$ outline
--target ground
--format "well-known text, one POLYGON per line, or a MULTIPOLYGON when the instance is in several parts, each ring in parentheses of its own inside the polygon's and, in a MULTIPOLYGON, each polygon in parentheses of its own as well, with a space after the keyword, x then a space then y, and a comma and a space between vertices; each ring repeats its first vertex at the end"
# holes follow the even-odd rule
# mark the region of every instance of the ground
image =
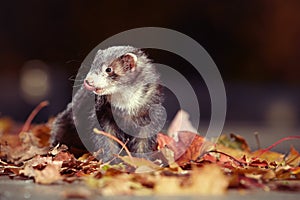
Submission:
MULTIPOLYGON (((64 199, 99 199, 112 198, 110 197, 103 197, 95 190, 79 182, 77 182, 70 184, 66 183, 49 185, 43 185, 34 183, 33 180, 21 180, 11 179, 3 175, 0 179, 0 200, 11 199, 64 199)), ((225 126, 224 130, 227 133, 233 132, 241 134, 249 141, 251 146, 255 149, 255 142, 253 134, 254 131, 260 131, 261 146, 266 147, 275 141, 283 137, 297 133, 297 128, 285 130, 276 131, 276 130, 266 126, 234 125, 236 126, 225 126)), ((270 199, 274 200, 279 199, 298 199, 300 194, 299 189, 296 191, 275 191, 267 192, 259 189, 253 190, 242 190, 230 189, 224 196, 214 196, 213 199, 232 199, 230 200, 239 199, 270 199)), ((290 145, 293 144, 299 150, 299 141, 293 141, 284 143, 277 147, 277 150, 283 152, 288 152, 290 145)), ((142 197, 122 196, 114 196, 114 198, 133 199, 137 198, 139 199, 142 197)), ((144 199, 164 199, 167 197, 155 196, 145 196, 144 199)), ((187 198, 182 196, 176 196, 172 197, 168 197, 166 198, 178 199, 187 198)), ((201 199, 211 199, 213 196, 202 196, 201 199)), ((188 196, 191 198, 199 199, 199 196, 188 196)), ((292 182, 299 185, 299 181, 292 182)))

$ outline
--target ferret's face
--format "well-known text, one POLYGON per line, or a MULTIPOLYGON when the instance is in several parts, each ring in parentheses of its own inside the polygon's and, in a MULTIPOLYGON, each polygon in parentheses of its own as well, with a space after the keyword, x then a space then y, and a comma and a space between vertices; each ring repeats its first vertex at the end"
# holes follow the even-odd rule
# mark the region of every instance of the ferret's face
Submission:
POLYGON ((84 81, 84 85, 86 89, 91 91, 98 95, 108 95, 116 93, 126 89, 126 88, 134 78, 137 62, 137 55, 131 52, 127 52, 120 47, 115 47, 115 49, 110 48, 105 50, 97 54, 92 67, 86 77, 84 81))

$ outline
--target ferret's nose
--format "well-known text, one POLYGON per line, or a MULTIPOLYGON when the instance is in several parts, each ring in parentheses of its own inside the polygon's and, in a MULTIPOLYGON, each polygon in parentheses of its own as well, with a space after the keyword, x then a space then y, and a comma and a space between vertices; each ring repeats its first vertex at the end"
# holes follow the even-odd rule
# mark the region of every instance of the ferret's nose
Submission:
POLYGON ((84 85, 87 90, 93 91, 95 88, 93 84, 93 81, 92 81, 85 79, 84 81, 84 85))

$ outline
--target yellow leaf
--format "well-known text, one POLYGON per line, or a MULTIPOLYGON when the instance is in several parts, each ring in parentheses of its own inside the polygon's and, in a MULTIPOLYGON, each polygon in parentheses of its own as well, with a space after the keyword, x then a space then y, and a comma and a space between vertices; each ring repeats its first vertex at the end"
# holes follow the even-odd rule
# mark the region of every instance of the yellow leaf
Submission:
POLYGON ((138 168, 143 167, 145 170, 147 166, 147 171, 152 170, 152 171, 161 169, 161 167, 157 165, 150 161, 143 158, 132 157, 126 156, 117 156, 126 163, 136 168, 138 168))
POLYGON ((290 152, 286 158, 285 160, 286 164, 291 166, 294 167, 298 167, 300 164, 300 155, 298 151, 292 146, 290 150, 290 152))
POLYGON ((177 177, 161 177, 157 182, 154 189, 155 194, 164 195, 221 195, 225 193, 229 185, 229 180, 223 173, 219 166, 215 165, 206 165, 202 168, 194 168, 191 173, 191 176, 187 179, 180 179, 177 177))

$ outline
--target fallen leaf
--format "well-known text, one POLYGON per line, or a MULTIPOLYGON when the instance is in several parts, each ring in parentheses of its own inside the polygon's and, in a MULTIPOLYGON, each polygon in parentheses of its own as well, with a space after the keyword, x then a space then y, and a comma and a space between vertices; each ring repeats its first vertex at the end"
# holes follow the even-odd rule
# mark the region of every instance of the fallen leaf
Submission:
POLYGON ((227 188, 229 185, 229 179, 223 173, 220 167, 216 165, 207 165, 202 168, 195 168, 193 169, 189 178, 184 178, 180 179, 175 177, 161 177, 159 181, 156 184, 154 190, 155 194, 162 195, 221 195, 226 193, 227 188), (217 182, 216 180, 217 177, 217 182))
POLYGON ((198 157, 203 153, 203 149, 202 149, 204 142, 205 142, 203 137, 202 137, 197 134, 190 132, 179 132, 178 136, 179 138, 179 142, 181 143, 181 147, 184 147, 185 150, 184 153, 180 152, 175 152, 175 157, 176 161, 180 166, 183 165, 188 162, 197 160, 198 157))
POLYGON ((14 126, 14 123, 12 119, 8 117, 1 117, 0 120, 0 136, 5 133, 10 131, 14 126))
POLYGON ((138 171, 142 169, 146 170, 147 168, 147 172, 154 171, 161 169, 161 167, 157 165, 150 161, 143 158, 134 157, 124 156, 117 156, 126 163, 137 169, 139 169, 138 171))
POLYGON ((36 182, 42 184, 51 184, 56 182, 60 180, 62 180, 62 176, 60 174, 61 162, 57 161, 55 161, 52 163, 47 164, 45 168, 41 170, 37 170, 33 171, 35 172, 34 176, 33 176, 36 182))
POLYGON ((300 166, 300 155, 298 151, 292 146, 290 150, 290 152, 286 158, 285 159, 286 164, 292 166, 292 167, 296 167, 300 166))
MULTIPOLYGON (((232 134, 228 136, 223 135, 217 144, 208 142, 194 131, 183 131, 178 128, 173 130, 175 138, 159 133, 157 137, 158 149, 157 154, 149 159, 132 157, 128 151, 128 156, 117 156, 118 165, 111 162, 103 163, 96 158, 97 153, 91 153, 87 154, 79 153, 74 156, 66 146, 60 145, 49 148, 49 135, 51 127, 46 124, 32 125, 31 121, 35 115, 32 114, 25 123, 20 134, 16 134, 19 127, 12 121, 0 121, 0 175, 9 176, 13 178, 33 178, 36 183, 47 184, 66 182, 71 184, 79 181, 93 188, 102 195, 191 195, 214 195, 225 194, 229 187, 239 189, 285 190, 298 191, 300 187, 296 185, 283 185, 285 181, 300 181, 300 163, 298 151, 293 146, 286 157, 281 153, 269 151, 275 146, 286 140, 300 139, 299 135, 282 138, 267 148, 252 152, 245 139, 241 136, 232 134)), ((125 148, 126 145, 107 133, 95 130, 97 132, 111 139, 125 148)), ((88 198, 90 194, 83 192, 64 195, 72 197, 88 198)), ((186 115, 184 124, 189 124, 188 118, 186 115)))
POLYGON ((190 121, 189 119, 189 115, 186 111, 182 110, 179 110, 171 123, 169 127, 167 132, 169 137, 176 139, 174 140, 178 141, 178 133, 181 131, 193 132, 196 133, 197 131, 193 126, 190 121))
POLYGON ((217 144, 220 144, 226 147, 237 150, 248 152, 250 152, 250 148, 248 144, 244 138, 242 136, 231 133, 229 138, 227 135, 221 135, 218 139, 217 144))
POLYGON ((45 157, 37 156, 32 159, 26 162, 25 161, 24 168, 19 173, 29 177, 33 177, 37 183, 46 184, 50 184, 57 181, 62 179, 62 178, 60 174, 60 170, 63 162, 61 161, 54 161, 53 162, 52 157, 45 157))
POLYGON ((284 154, 272 151, 268 151, 263 153, 264 154, 260 154, 265 150, 258 150, 256 151, 255 151, 251 153, 252 157, 262 159, 260 160, 265 160, 269 162, 274 162, 279 163, 283 162, 284 158, 284 154))
POLYGON ((167 147, 174 152, 174 158, 176 162, 180 165, 184 165, 186 163, 190 161, 196 160, 203 152, 204 148, 203 147, 204 142, 204 138, 200 136, 196 133, 194 133, 186 131, 180 131, 178 134, 178 140, 177 142, 172 138, 168 136, 161 134, 158 135, 158 140, 159 148, 167 147))
POLYGON ((50 127, 46 124, 42 124, 38 125, 35 125, 31 130, 32 134, 34 135, 37 140, 34 142, 37 142, 33 145, 40 147, 49 147, 50 143, 49 144, 50 135, 50 131, 51 131, 50 127))
POLYGON ((89 177, 85 178, 86 183, 92 187, 99 190, 100 193, 105 196, 120 195, 149 195, 152 193, 151 190, 144 186, 140 183, 135 180, 135 176, 132 174, 128 174, 124 173, 113 177, 107 176, 104 177, 100 179, 96 179, 93 177, 89 177))

